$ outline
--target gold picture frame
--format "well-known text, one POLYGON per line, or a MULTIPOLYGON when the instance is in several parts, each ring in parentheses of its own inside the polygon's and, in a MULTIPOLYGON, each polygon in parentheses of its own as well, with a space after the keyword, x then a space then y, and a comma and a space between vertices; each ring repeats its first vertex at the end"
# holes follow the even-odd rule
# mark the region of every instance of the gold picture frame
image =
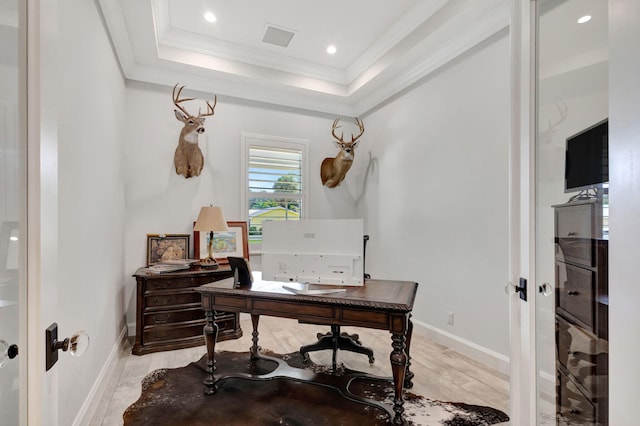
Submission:
POLYGON ((190 243, 190 234, 147 234, 147 267, 165 261, 170 261, 188 258, 190 243))
MULTIPOLYGON (((222 232, 215 232, 214 237, 213 256, 219 264, 229 264, 227 257, 242 257, 249 260, 248 239, 248 227, 246 221, 228 221, 227 223, 229 230, 222 232)), ((208 257, 208 243, 209 233, 205 232, 193 231, 194 241, 194 259, 202 259, 208 257)))

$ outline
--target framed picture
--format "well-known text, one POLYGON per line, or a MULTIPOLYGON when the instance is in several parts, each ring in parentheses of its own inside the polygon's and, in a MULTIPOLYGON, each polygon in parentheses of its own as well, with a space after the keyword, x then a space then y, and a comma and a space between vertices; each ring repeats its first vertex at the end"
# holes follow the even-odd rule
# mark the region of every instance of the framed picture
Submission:
POLYGON ((190 238, 190 234, 147 234, 147 266, 166 261, 172 261, 188 258, 190 238))
MULTIPOLYGON (((219 264, 229 264, 227 257, 241 257, 249 260, 248 239, 248 231, 247 222, 241 221, 227 221, 229 231, 219 232, 213 233, 213 246, 212 255, 219 264)), ((194 231, 194 258, 201 259, 208 257, 208 242, 210 233, 204 232, 194 231)))

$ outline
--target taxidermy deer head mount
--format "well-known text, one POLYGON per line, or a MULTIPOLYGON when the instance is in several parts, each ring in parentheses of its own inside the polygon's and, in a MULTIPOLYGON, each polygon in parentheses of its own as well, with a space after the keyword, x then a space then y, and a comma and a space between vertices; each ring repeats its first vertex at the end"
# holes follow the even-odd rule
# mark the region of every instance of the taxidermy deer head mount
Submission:
POLYGON ((214 103, 212 107, 207 100, 207 111, 204 115, 198 109, 198 115, 194 116, 188 113, 187 110, 180 105, 183 102, 194 100, 196 98, 186 98, 180 99, 181 93, 185 86, 178 87, 177 83, 173 89, 173 103, 178 109, 174 110, 176 118, 184 124, 180 134, 178 145, 175 152, 174 158, 174 162, 176 173, 188 178, 195 176, 199 176, 203 167, 204 160, 203 155, 198 145, 198 135, 204 132, 205 117, 214 115, 214 111, 217 101, 217 97, 214 97, 214 103))
POLYGON ((337 140, 340 150, 338 154, 335 158, 325 158, 322 163, 320 172, 323 185, 332 188, 336 187, 343 181, 353 162, 357 142, 364 132, 364 126, 361 120, 356 117, 355 122, 361 132, 355 137, 352 133, 351 142, 345 142, 343 132, 339 138, 335 132, 338 127, 339 117, 333 121, 332 132, 333 137, 337 140))
POLYGON ((548 125, 546 130, 539 130, 539 140, 543 143, 549 143, 553 140, 553 136, 560 124, 564 122, 568 116, 568 105, 563 101, 561 105, 559 102, 556 105, 559 115, 557 119, 553 121, 550 118, 548 121, 548 125))

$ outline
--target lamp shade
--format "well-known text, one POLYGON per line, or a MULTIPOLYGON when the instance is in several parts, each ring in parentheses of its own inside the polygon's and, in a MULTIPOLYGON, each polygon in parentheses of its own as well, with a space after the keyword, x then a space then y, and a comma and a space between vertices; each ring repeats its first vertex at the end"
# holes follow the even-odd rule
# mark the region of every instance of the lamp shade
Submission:
POLYGON ((194 231, 209 232, 211 231, 215 232, 228 231, 228 226, 220 207, 209 206, 207 207, 202 207, 194 227, 194 231))

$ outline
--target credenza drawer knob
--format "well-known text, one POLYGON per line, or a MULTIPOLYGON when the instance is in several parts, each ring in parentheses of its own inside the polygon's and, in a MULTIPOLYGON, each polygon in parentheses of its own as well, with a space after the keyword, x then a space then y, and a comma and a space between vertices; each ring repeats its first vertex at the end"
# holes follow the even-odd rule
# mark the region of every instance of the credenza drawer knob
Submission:
POLYGON ((571 231, 573 232, 569 232, 568 231, 567 236, 574 236, 578 235, 578 233, 576 232, 571 231))
POLYGON ((570 290, 572 291, 568 291, 567 294, 570 296, 575 296, 579 295, 579 292, 574 290, 570 290))

